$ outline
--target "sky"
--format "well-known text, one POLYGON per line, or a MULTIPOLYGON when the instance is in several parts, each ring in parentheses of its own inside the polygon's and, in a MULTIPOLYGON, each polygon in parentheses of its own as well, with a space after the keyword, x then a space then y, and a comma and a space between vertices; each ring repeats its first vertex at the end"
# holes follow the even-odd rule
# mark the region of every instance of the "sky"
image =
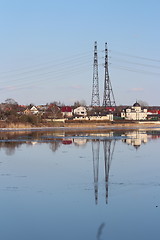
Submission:
POLYGON ((58 101, 66 105, 70 105, 77 101, 85 101, 87 105, 91 104, 93 77, 93 65, 94 43, 97 40, 99 71, 99 85, 100 101, 101 105, 103 101, 104 71, 104 53, 106 41, 108 45, 109 60, 109 74, 116 103, 116 105, 132 105, 135 101, 140 100, 145 102, 149 105, 160 105, 159 93, 160 65, 160 33, 159 29, 160 17, 160 0, 137 0, 133 1, 121 0, 80 0, 57 0, 0 0, 0 31, 1 35, 0 42, 0 102, 4 102, 7 98, 12 98, 20 104, 33 104, 38 105, 58 101))

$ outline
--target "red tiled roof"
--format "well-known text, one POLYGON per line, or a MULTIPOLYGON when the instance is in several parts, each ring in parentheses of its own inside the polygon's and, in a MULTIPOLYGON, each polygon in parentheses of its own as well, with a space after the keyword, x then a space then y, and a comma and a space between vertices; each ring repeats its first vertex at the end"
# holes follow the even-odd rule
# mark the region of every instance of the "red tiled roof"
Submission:
POLYGON ((106 107, 106 110, 111 111, 115 111, 115 108, 113 107, 106 107))
POLYGON ((61 108, 61 111, 64 112, 72 112, 72 108, 68 106, 65 106, 61 108))

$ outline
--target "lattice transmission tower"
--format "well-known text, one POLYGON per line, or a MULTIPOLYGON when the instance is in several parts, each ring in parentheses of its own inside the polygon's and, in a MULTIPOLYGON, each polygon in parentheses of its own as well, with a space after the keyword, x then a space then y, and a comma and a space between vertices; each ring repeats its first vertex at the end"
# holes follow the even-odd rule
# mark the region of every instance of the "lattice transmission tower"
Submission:
POLYGON ((93 71, 93 78, 92 93, 91 106, 100 106, 99 90, 99 85, 98 70, 98 60, 97 47, 97 43, 95 40, 94 49, 94 56, 93 71))
POLYGON ((104 64, 105 69, 105 73, 104 88, 103 104, 103 106, 107 107, 105 106, 113 107, 111 106, 116 106, 115 100, 112 88, 111 82, 109 77, 108 64, 108 54, 107 43, 105 43, 105 66, 104 64))

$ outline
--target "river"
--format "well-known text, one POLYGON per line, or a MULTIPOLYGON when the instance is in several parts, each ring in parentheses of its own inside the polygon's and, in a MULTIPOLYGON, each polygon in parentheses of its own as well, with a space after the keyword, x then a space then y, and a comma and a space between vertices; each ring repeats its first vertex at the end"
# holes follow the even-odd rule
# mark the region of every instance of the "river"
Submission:
POLYGON ((4 132, 0 134, 0 152, 1 156, 0 163, 0 234, 2 240, 116 240, 120 239, 125 240, 159 240, 160 228, 159 229, 160 214, 160 130, 150 130, 118 131, 98 132, 70 132, 60 131, 4 132))

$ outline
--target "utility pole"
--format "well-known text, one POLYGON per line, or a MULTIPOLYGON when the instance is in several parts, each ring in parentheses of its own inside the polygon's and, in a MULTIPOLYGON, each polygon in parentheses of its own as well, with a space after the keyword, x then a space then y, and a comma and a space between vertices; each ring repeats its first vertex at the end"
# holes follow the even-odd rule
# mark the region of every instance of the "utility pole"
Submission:
POLYGON ((97 47, 97 43, 95 40, 94 49, 94 57, 93 72, 93 78, 92 93, 91 106, 100 106, 99 90, 99 86, 98 71, 98 62, 97 47))
POLYGON ((107 43, 105 43, 105 66, 104 64, 105 69, 105 73, 104 88, 103 106, 105 107, 107 106, 109 107, 116 106, 115 100, 112 88, 111 82, 109 78, 108 63, 108 54, 107 43))

